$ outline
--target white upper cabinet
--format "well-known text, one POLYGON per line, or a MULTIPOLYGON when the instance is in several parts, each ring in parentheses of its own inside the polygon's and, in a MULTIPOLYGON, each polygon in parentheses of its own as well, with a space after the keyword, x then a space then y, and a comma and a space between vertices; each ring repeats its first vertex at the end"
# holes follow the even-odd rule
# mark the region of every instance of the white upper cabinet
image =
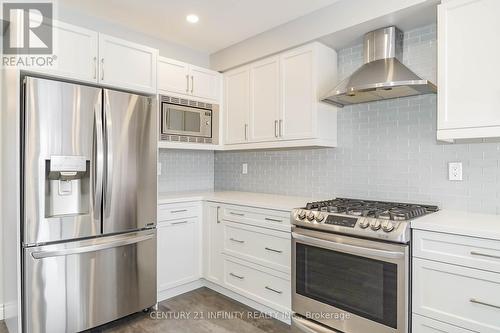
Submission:
POLYGON ((171 93, 218 101, 220 97, 220 73, 207 69, 195 66, 179 61, 163 57, 160 57, 158 63, 158 89, 160 93, 167 94, 171 93))
POLYGON ((337 143, 337 114, 334 106, 321 102, 323 95, 337 83, 337 57, 335 51, 319 43, 315 42, 293 50, 252 63, 225 73, 225 102, 226 134, 225 149, 257 149, 312 146, 335 147, 337 143))
POLYGON ((228 144, 243 143, 247 142, 249 134, 250 93, 249 89, 250 85, 250 71, 248 65, 226 73, 224 81, 224 108, 226 116, 226 136, 225 143, 228 144))
POLYGON ((159 57, 158 62, 158 89, 165 93, 172 92, 184 94, 189 94, 189 65, 185 63, 175 60, 162 57, 159 57))
POLYGON ((269 141, 274 140, 279 137, 280 106, 279 101, 280 96, 279 57, 272 57, 256 63, 252 64, 250 68, 250 125, 250 139, 253 141, 269 141))
POLYGON ((306 47, 286 53, 281 56, 282 94, 282 123, 282 136, 287 139, 291 139, 310 138, 314 136, 313 127, 315 113, 312 111, 315 106, 315 86, 313 80, 313 75, 314 57, 312 48, 306 47))
POLYGON ((500 137, 500 58, 500 44, 493 41, 498 40, 498 33, 500 29, 500 21, 497 16, 500 11, 500 0, 447 0, 438 6, 438 127, 437 137, 441 140, 468 139, 475 138, 500 137))
POLYGON ((93 83, 97 83, 98 67, 98 33, 94 31, 69 24, 55 20, 53 20, 53 51, 54 57, 53 66, 49 68, 33 68, 34 71, 59 77, 93 83))
POLYGON ((53 46, 54 62, 52 67, 46 68, 29 68, 30 71, 39 72, 43 74, 77 81, 101 84, 111 87, 147 93, 156 93, 157 50, 152 48, 96 32, 91 30, 54 20, 53 25, 54 42, 53 46))
POLYGON ((221 74, 217 72, 205 68, 194 66, 190 66, 190 91, 192 95, 196 97, 214 100, 219 100, 220 96, 220 82, 221 74))
POLYGON ((159 52, 155 49, 103 34, 99 34, 99 63, 100 69, 99 82, 106 85, 122 87, 127 89, 145 92, 156 93, 157 56, 159 52))

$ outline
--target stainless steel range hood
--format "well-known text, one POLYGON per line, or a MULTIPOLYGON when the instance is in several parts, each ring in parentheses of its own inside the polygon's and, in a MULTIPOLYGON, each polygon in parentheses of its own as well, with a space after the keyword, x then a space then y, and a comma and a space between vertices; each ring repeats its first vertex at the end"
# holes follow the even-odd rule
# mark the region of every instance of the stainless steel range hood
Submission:
POLYGON ((403 33, 394 26, 368 32, 364 37, 364 64, 349 77, 339 84, 324 97, 323 101, 339 106, 363 103, 387 99, 433 93, 437 91, 436 85, 429 81, 421 78, 401 63, 403 44, 403 33))

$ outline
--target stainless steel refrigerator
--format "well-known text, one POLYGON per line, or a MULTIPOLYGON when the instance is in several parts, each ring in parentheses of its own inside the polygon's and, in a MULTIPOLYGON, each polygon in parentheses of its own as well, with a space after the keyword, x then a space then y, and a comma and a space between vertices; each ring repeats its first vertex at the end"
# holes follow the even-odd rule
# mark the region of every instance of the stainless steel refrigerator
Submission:
POLYGON ((22 258, 22 303, 23 332, 75 332, 91 328, 155 305, 156 301, 156 270, 157 150, 157 121, 154 98, 94 87, 26 76, 23 83, 22 142, 21 212, 22 258))

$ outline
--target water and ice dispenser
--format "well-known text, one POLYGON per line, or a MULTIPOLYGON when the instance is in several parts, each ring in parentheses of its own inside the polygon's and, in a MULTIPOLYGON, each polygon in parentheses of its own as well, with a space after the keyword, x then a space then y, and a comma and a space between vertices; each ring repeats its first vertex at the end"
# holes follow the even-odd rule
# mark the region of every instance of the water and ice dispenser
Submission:
POLYGON ((50 159, 45 161, 46 173, 45 218, 68 215, 89 214, 90 176, 90 161, 84 156, 51 156, 50 159))

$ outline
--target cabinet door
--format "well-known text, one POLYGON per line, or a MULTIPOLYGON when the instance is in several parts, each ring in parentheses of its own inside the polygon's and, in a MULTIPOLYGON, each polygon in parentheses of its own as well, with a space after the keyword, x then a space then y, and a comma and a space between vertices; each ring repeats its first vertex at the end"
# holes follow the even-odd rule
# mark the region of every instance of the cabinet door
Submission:
POLYGON ((203 235, 204 239, 203 260, 204 276, 207 280, 221 284, 223 283, 223 259, 222 255, 223 245, 223 226, 221 222, 219 214, 220 212, 220 205, 218 204, 206 203, 204 209, 203 235))
POLYGON ((191 70, 190 93, 196 97, 217 100, 219 99, 220 73, 203 68, 194 66, 191 66, 191 70))
POLYGON ((196 217, 191 219, 181 220, 158 224, 158 249, 157 253, 158 271, 158 291, 162 291, 187 283, 197 280, 200 276, 200 262, 198 220, 196 217))
POLYGON ((100 75, 99 82, 106 85, 120 88, 149 93, 156 93, 157 54, 157 50, 149 47, 127 41, 103 34, 99 34, 100 75))
POLYGON ((279 135, 279 123, 280 109, 279 96, 280 92, 279 89, 280 85, 279 80, 279 57, 272 57, 250 65, 250 141, 270 141, 278 139, 279 135))
POLYGON ((32 67, 36 71, 65 78, 94 83, 97 82, 98 41, 98 34, 97 32, 54 20, 53 23, 53 47, 54 61, 52 67, 39 69, 32 67))
POLYGON ((313 120, 313 111, 316 95, 315 91, 313 67, 313 48, 305 47, 281 55, 281 62, 282 118, 281 131, 283 139, 304 139, 312 137, 313 120))
POLYGON ((189 79, 189 65, 185 63, 171 59, 159 57, 158 64, 158 90, 161 90, 163 92, 171 92, 183 94, 189 94, 190 90, 189 79))
POLYGON ((439 6, 438 13, 438 129, 480 128, 485 127, 500 126, 500 43, 490 41, 498 40, 498 33, 500 29, 500 21, 497 16, 500 11, 500 0, 456 0, 445 2, 439 6))
POLYGON ((225 103, 226 125, 226 144, 242 143, 247 142, 248 138, 249 124, 249 110, 250 106, 249 97, 249 67, 245 66, 225 74, 225 103))

